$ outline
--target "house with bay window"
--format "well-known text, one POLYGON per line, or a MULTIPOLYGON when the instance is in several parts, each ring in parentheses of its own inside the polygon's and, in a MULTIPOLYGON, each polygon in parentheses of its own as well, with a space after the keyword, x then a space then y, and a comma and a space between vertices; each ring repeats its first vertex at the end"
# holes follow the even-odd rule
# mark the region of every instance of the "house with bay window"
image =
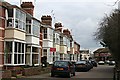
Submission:
POLYGON ((60 36, 62 32, 62 24, 60 23, 55 23, 54 28, 55 26, 54 35, 54 39, 53 37, 54 43, 53 43, 55 50, 56 48, 56 52, 54 52, 53 58, 54 62, 56 60, 60 60, 60 36))
POLYGON ((5 66, 17 67, 26 65, 33 66, 33 65, 36 66, 41 65, 41 63, 43 60, 49 63, 53 63, 53 61, 60 60, 78 60, 79 55, 77 56, 78 51, 79 53, 79 44, 74 43, 72 36, 69 30, 67 29, 63 30, 62 31, 63 27, 61 23, 55 23, 54 28, 52 26, 52 17, 48 15, 44 16, 41 17, 41 21, 40 21, 34 17, 33 16, 34 10, 34 6, 32 2, 22 2, 21 7, 15 6, 17 5, 12 5, 6 2, 0 2, 0 9, 2 12, 2 13, 0 12, 0 59, 1 57, 0 66, 6 65, 5 66))
POLYGON ((55 30, 54 33, 54 39, 53 39, 54 41, 53 45, 55 46, 53 46, 56 50, 56 52, 54 52, 53 57, 53 61, 60 60, 60 32, 55 30))
POLYGON ((54 35, 55 35, 54 39, 55 37, 54 41, 55 39, 54 46, 57 50, 56 53, 58 54, 56 54, 59 58, 57 59, 62 60, 67 60, 67 39, 66 35, 64 35, 62 30, 63 28, 62 23, 58 23, 60 22, 56 23, 55 24, 55 32, 54 35), (57 41, 59 42, 56 42, 57 41), (59 51, 58 52, 58 50, 59 50, 59 51))
POLYGON ((5 54, 4 61, 4 65, 13 66, 21 65, 25 65, 25 49, 26 45, 25 47, 26 41, 26 13, 24 12, 25 11, 16 6, 12 5, 8 5, 7 8, 8 15, 7 15, 8 17, 7 24, 5 28, 5 35, 4 46, 5 50, 4 48, 5 51, 4 56, 5 54))
POLYGON ((60 60, 67 60, 67 55, 68 57, 67 50, 67 36, 62 33, 60 35, 60 60))
POLYGON ((67 36, 66 38, 67 50, 66 60, 70 60, 70 54, 69 56, 70 50, 70 38, 67 36))
POLYGON ((74 42, 74 61, 79 61, 80 59, 80 54, 81 56, 80 51, 80 44, 78 44, 75 40, 74 42))
POLYGON ((54 53, 49 51, 51 50, 49 49, 53 48, 53 32, 54 30, 51 25, 52 25, 52 20, 51 16, 47 15, 48 16, 42 16, 41 19, 42 26, 43 40, 43 44, 42 48, 43 50, 42 55, 42 59, 43 57, 45 61, 49 63, 52 63, 53 61, 53 55, 54 53))
POLYGON ((32 12, 34 7, 32 3, 33 2, 24 2, 21 4, 21 8, 17 6, 13 5, 11 5, 8 3, 4 2, 4 4, 6 4, 7 9, 6 13, 7 11, 7 16, 8 18, 6 22, 5 30, 4 45, 4 65, 9 66, 13 66, 28 65, 32 66, 33 65, 40 65, 40 53, 41 49, 40 42, 40 21, 33 17, 33 12, 32 12), (28 9, 30 10, 26 10, 26 8, 28 9))
POLYGON ((71 30, 65 29, 63 30, 63 34, 67 36, 67 53, 68 57, 67 55, 68 59, 68 60, 73 61, 74 59, 74 50, 75 52, 74 45, 74 41, 70 31, 71 30))
POLYGON ((70 61, 74 61, 74 50, 75 52, 74 47, 74 41, 71 35, 70 42, 70 54, 69 52, 70 57, 70 61))
POLYGON ((28 15, 27 16, 26 20, 27 18, 26 22, 27 20, 26 27, 26 56, 25 60, 26 58, 26 64, 28 65, 32 65, 30 66, 35 65, 39 65, 40 63, 40 49, 41 47, 39 43, 39 39, 40 35, 39 36, 40 30, 40 21, 28 15))

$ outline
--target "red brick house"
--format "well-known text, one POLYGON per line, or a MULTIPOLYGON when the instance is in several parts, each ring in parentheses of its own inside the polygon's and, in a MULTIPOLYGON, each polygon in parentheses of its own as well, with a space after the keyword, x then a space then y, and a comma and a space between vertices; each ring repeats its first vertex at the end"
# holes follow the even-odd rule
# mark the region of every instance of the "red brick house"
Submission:
POLYGON ((111 54, 108 48, 100 48, 96 50, 92 53, 94 53, 94 57, 96 60, 97 61, 101 61, 112 60, 113 59, 111 54))
POLYGON ((0 1, 0 67, 2 67, 4 63, 4 39, 5 33, 5 29, 6 23, 5 25, 6 21, 6 6, 7 5, 3 4, 4 3, 0 1))

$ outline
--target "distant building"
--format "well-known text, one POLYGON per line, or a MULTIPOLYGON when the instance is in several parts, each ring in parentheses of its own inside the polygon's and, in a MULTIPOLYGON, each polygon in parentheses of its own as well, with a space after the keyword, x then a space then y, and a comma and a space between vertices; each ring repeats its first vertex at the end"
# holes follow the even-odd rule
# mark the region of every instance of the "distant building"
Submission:
POLYGON ((95 61, 100 61, 113 60, 112 56, 108 48, 100 48, 96 50, 92 53, 94 53, 94 58, 97 60, 95 61))
POLYGON ((90 56, 89 50, 80 50, 81 56, 81 60, 89 60, 90 56))
POLYGON ((78 43, 74 41, 74 61, 79 61, 80 59, 80 54, 81 56, 80 49, 80 44, 78 44, 78 43))

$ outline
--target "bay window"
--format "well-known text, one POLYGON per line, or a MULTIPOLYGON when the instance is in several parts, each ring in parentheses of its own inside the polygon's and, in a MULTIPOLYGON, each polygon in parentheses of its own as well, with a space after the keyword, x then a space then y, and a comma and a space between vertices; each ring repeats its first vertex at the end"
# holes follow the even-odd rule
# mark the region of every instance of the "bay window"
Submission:
POLYGON ((19 65, 19 64, 24 64, 25 50, 24 49, 25 49, 25 44, 24 43, 20 43, 20 42, 7 41, 5 42, 5 64, 12 64, 13 63, 13 64, 16 64, 19 65), (14 43, 14 47, 13 47, 13 43, 14 43), (13 54, 14 56, 12 56, 13 54), (14 62, 12 62, 13 60, 14 62), (14 48, 14 49, 13 48, 14 48), (13 51, 14 50, 14 51, 13 51))
POLYGON ((26 29, 27 34, 31 34, 31 20, 27 20, 26 29))
POLYGON ((34 20, 33 21, 32 29, 33 27, 32 31, 33 35, 37 36, 38 37, 39 37, 40 25, 40 23, 38 21, 34 20))
POLYGON ((32 58, 33 64, 38 64, 39 56, 39 54, 32 54, 32 58))
POLYGON ((43 49, 43 56, 47 56, 47 49, 43 49))
POLYGON ((43 34, 45 35, 43 35, 44 39, 47 39, 47 28, 44 28, 43 30, 43 34))
POLYGON ((15 28, 22 29, 20 30, 25 30, 26 24, 25 25, 26 21, 26 17, 25 13, 18 9, 15 9, 15 28))
POLYGON ((26 27, 26 14, 23 11, 19 10, 19 9, 13 8, 13 9, 8 9, 8 20, 7 20, 7 27, 13 27, 21 30, 25 30, 26 29, 25 27, 26 27), (16 15, 14 16, 14 15, 16 15), (15 14, 14 14, 15 13, 15 14))
POLYGON ((10 64, 12 63, 12 42, 6 42, 5 47, 4 58, 5 56, 5 63, 10 64))
POLYGON ((16 42, 15 41, 15 46, 13 47, 15 47, 14 51, 15 49, 14 58, 14 64, 23 64, 24 62, 24 46, 25 48, 24 43, 16 42))

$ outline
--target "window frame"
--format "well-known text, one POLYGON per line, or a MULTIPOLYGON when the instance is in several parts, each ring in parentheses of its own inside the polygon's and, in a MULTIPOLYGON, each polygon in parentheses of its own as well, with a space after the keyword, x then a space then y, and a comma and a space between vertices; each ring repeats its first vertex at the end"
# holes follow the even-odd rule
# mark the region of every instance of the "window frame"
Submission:
POLYGON ((48 38, 47 34, 48 32, 47 28, 44 28, 43 31, 43 39, 47 39, 48 38))

